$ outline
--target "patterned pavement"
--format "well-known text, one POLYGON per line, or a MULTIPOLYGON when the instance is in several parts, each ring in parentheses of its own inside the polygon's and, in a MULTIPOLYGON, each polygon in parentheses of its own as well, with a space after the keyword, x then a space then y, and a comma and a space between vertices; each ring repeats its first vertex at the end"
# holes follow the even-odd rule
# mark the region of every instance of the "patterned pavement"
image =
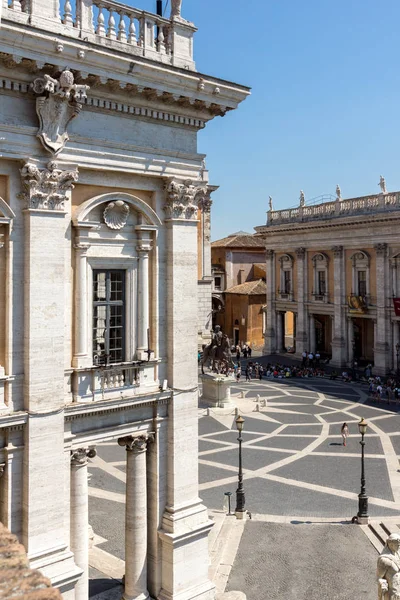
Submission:
MULTIPOLYGON (((368 420, 369 428, 366 437, 366 466, 367 492, 370 498, 370 515, 374 518, 393 518, 400 515, 400 417, 396 409, 383 403, 372 405, 362 387, 321 379, 290 379, 243 382, 232 389, 233 398, 245 420, 243 435, 243 454, 246 506, 260 526, 276 524, 333 523, 347 521, 357 512, 357 498, 360 488, 360 449, 357 423, 362 416, 368 420), (340 427, 345 420, 349 424, 350 435, 346 448, 341 445, 340 427), (266 407, 255 412, 257 396, 266 401, 266 407)), ((89 507, 90 521, 95 534, 95 548, 91 552, 91 597, 110 588, 120 593, 119 583, 124 569, 125 463, 127 453, 115 443, 98 445, 98 455, 90 462, 89 507)), ((199 408, 199 462, 200 496, 208 508, 218 510, 223 508, 224 492, 232 491, 233 507, 237 483, 238 447, 234 410, 210 410, 209 417, 205 408, 199 408)), ((246 569, 235 564, 231 586, 244 580, 246 569)), ((248 545, 244 536, 240 549, 246 554, 248 545)), ((257 584, 247 598, 257 597, 257 584)))
MULTIPOLYGON (((246 507, 259 518, 279 522, 296 519, 312 521, 317 520, 347 520, 357 513, 357 495, 360 490, 360 437, 357 424, 361 417, 366 418, 369 424, 365 447, 367 490, 370 500, 370 515, 375 518, 394 517, 400 513, 400 477, 398 461, 400 452, 400 417, 395 408, 383 403, 372 405, 362 387, 323 379, 253 380, 236 386, 231 392, 239 396, 234 400, 245 419, 243 435, 243 457, 246 507), (340 429, 344 421, 348 422, 350 433, 347 446, 343 448, 340 429), (255 413, 257 395, 266 401, 266 407, 255 413)), ((219 409, 206 416, 206 409, 199 409, 199 434, 200 496, 209 508, 222 509, 225 491, 235 492, 237 481, 238 445, 234 411, 219 409)))

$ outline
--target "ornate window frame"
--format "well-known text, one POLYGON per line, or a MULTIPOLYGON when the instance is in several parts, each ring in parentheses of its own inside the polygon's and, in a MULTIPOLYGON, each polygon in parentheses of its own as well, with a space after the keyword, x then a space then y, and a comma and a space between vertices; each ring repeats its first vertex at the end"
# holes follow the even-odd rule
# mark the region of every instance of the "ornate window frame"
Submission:
POLYGON ((370 297, 370 257, 366 251, 360 250, 356 250, 350 258, 352 262, 352 291, 351 295, 360 296, 358 288, 358 271, 366 271, 366 298, 370 297))
POLYGON ((286 300, 293 301, 294 297, 293 291, 294 279, 293 275, 294 259, 290 254, 286 253, 279 257, 280 267, 280 289, 278 290, 279 298, 282 300, 286 300), (285 273, 290 272, 290 292, 285 291, 285 273))
POLYGON ((314 290, 312 294, 314 301, 327 303, 329 296, 329 281, 328 277, 329 273, 329 257, 322 252, 316 252, 312 258, 313 268, 313 288, 314 290), (325 292, 321 293, 319 289, 319 272, 325 272, 325 292))

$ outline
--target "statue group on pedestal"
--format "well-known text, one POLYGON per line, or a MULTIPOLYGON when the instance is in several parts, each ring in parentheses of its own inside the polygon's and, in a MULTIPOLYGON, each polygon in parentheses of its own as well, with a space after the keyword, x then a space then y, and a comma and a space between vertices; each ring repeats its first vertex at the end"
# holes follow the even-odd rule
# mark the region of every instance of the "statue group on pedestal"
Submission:
POLYGON ((201 362, 202 374, 204 374, 204 365, 210 364, 212 372, 220 374, 220 373, 228 375, 228 370, 234 366, 231 354, 231 350, 229 337, 221 331, 220 325, 217 325, 213 333, 211 342, 204 348, 202 360, 201 362))

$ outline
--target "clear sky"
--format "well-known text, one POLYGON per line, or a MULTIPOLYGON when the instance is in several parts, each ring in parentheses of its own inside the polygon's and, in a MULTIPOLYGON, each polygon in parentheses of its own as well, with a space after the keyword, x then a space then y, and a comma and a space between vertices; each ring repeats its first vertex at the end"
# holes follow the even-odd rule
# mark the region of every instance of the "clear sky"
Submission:
MULTIPOLYGON (((297 205, 300 189, 304 189, 306 200, 324 194, 335 194, 336 183, 340 185, 343 198, 377 193, 380 173, 386 177, 388 191, 400 190, 400 121, 400 64, 400 1, 396 0, 249 0, 182 0, 182 16, 194 22, 199 29, 195 37, 195 59, 199 71, 252 87, 252 96, 223 118, 214 118, 199 135, 199 151, 206 154, 211 183, 220 185, 220 190, 213 195, 212 224, 212 240, 241 229, 251 232, 254 226, 265 223, 269 195, 273 196, 274 210, 297 205)), ((155 11, 155 0, 128 0, 135 7, 155 11)))

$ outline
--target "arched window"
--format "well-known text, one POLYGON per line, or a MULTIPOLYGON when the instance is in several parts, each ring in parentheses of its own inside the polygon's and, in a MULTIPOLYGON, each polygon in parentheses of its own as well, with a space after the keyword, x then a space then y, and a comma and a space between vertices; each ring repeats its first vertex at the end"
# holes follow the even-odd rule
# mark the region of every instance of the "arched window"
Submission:
POLYGON ((357 251, 351 256, 352 266, 352 295, 366 297, 370 295, 370 256, 364 251, 357 251))
POLYGON ((313 275, 314 287, 313 296, 315 301, 322 302, 328 302, 328 274, 329 258, 323 253, 318 253, 313 256, 312 260, 313 264, 313 275))
POLYGON ((280 268, 280 288, 279 293, 280 299, 285 300, 293 300, 293 257, 288 254, 283 254, 279 259, 281 267, 280 268))

